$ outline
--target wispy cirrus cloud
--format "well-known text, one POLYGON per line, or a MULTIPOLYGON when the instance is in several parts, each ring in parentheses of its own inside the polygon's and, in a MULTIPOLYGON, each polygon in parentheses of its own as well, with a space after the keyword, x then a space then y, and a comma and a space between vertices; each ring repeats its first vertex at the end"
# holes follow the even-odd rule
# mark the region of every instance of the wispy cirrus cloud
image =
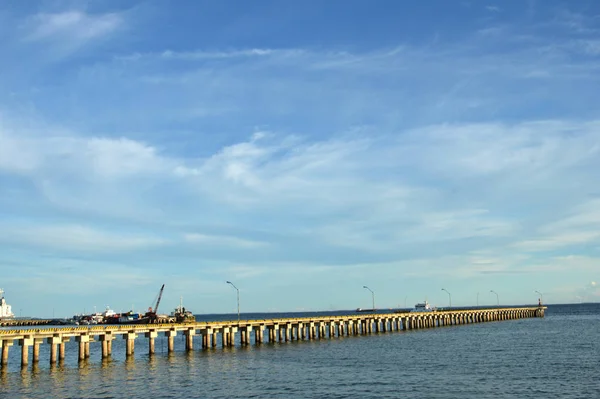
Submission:
MULTIPOLYGON (((404 132, 400 136, 384 134, 341 140, 334 138, 319 142, 273 134, 256 134, 247 140, 224 147, 212 155, 196 158, 170 156, 154 146, 127 139, 67 137, 24 137, 5 128, 1 143, 11 143, 2 166, 8 173, 17 173, 37 184, 42 193, 67 212, 99 212, 121 218, 131 209, 146 210, 157 220, 179 223, 217 223, 234 224, 238 217, 257 217, 254 228, 260 230, 276 219, 280 234, 310 235, 333 247, 391 254, 415 244, 463 241, 469 248, 479 240, 499 240, 505 242, 517 234, 525 238, 515 246, 523 250, 541 250, 556 245, 566 246, 593 239, 593 232, 553 238, 535 237, 563 227, 547 227, 545 231, 522 216, 517 218, 506 212, 505 200, 526 193, 531 206, 544 198, 537 191, 561 193, 570 186, 569 176, 576 174, 592 183, 594 173, 588 173, 598 162, 596 143, 600 133, 596 123, 559 123, 550 121, 514 125, 491 124, 436 126, 404 132), (169 195, 175 195, 187 204, 183 209, 165 207, 160 187, 169 187, 169 195), (20 156, 10 154, 27 154, 28 164, 24 171, 20 156), (211 214, 197 213, 204 207, 212 209, 211 214)), ((231 237, 227 234, 200 229, 201 233, 182 233, 187 240, 212 245, 259 247, 261 241, 231 237)), ((551 201, 563 212, 555 212, 551 223, 574 223, 589 219, 589 215, 568 215, 568 207, 582 207, 582 198, 554 195, 551 201)), ((538 215, 547 217, 542 209, 538 215)))
POLYGON ((117 29, 123 21, 121 16, 117 14, 109 14, 91 15, 81 11, 74 10, 59 13, 49 14, 44 13, 36 15, 30 18, 29 22, 32 31, 28 37, 31 40, 40 40, 47 39, 59 36, 64 38, 75 36, 76 39, 84 41, 104 36, 111 33, 117 29))
POLYGON ((43 250, 52 249, 70 253, 91 252, 110 253, 114 251, 138 251, 168 244, 168 240, 146 235, 134 235, 121 232, 111 232, 80 225, 41 225, 37 224, 28 226, 7 223, 3 225, 0 235, 0 241, 14 245, 33 247, 43 250))
POLYGON ((210 247, 219 247, 242 248, 250 249, 262 247, 269 244, 260 241, 228 236, 216 235, 209 235, 197 233, 189 233, 184 235, 184 240, 190 244, 199 245, 210 247))
POLYGON ((80 10, 70 10, 56 13, 39 13, 28 18, 22 23, 21 28, 26 42, 38 44, 47 47, 46 51, 50 51, 49 55, 55 57, 63 57, 76 51, 89 43, 107 38, 124 26, 124 15, 119 13, 90 14, 80 10))

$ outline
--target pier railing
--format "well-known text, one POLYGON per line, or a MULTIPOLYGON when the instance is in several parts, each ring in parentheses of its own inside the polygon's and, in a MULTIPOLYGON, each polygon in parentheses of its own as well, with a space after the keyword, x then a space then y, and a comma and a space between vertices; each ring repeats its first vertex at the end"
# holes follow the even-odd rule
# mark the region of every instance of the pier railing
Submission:
POLYGON ((10 348, 16 343, 21 347, 21 367, 27 367, 31 351, 33 364, 40 361, 40 345, 45 344, 50 345, 49 360, 51 366, 65 359, 66 343, 73 339, 78 345, 78 359, 82 361, 90 357, 90 342, 101 341, 101 359, 112 357, 112 341, 119 336, 126 341, 126 356, 134 356, 136 338, 142 335, 148 339, 148 354, 155 354, 155 339, 161 334, 167 338, 169 352, 174 352, 174 339, 179 333, 185 337, 185 347, 188 352, 194 349, 194 337, 201 339, 203 349, 215 347, 219 344, 224 347, 236 346, 236 337, 240 346, 250 345, 253 339, 255 344, 282 342, 288 341, 324 339, 352 335, 366 335, 385 332, 410 330, 536 317, 544 317, 545 307, 533 307, 472 309, 468 310, 452 310, 412 313, 364 313, 353 315, 285 318, 255 320, 172 323, 168 324, 71 326, 0 330, 1 359, 0 364, 3 368, 7 366, 10 348))

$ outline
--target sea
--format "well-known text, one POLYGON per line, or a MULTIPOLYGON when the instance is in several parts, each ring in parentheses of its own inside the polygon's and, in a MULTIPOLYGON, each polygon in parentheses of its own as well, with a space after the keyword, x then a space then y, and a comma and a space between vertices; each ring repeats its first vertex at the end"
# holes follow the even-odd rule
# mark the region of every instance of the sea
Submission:
MULTIPOLYGON (((178 336, 174 353, 168 354, 165 338, 157 338, 155 356, 148 356, 144 339, 137 339, 134 359, 127 359, 124 354, 124 340, 114 340, 112 360, 101 361, 99 342, 92 343, 91 359, 77 363, 77 342, 67 344, 67 360, 61 365, 49 367, 47 345, 42 345, 40 365, 22 370, 20 366, 20 346, 11 347, 9 366, 0 370, 0 398, 102 398, 224 398, 471 398, 475 399, 496 398, 600 398, 600 303, 566 305, 549 305, 545 317, 417 330, 315 340, 202 350, 198 338, 193 352, 185 352, 183 337, 178 336)), ((242 319, 321 315, 332 312, 285 314, 242 314, 242 319)), ((232 319, 231 315, 197 315, 198 320, 232 319)))

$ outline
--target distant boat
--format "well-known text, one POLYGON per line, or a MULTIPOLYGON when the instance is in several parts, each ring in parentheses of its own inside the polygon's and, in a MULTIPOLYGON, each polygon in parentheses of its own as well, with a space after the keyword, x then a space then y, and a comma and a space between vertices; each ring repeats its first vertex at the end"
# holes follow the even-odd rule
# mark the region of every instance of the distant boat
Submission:
POLYGON ((0 288, 0 319, 11 319, 15 317, 11 309, 12 309, 11 305, 7 304, 3 294, 4 294, 4 290, 0 288))
POLYGON ((425 303, 418 303, 414 306, 416 307, 412 309, 411 312, 431 312, 436 311, 436 308, 431 306, 428 302, 428 301, 423 302, 425 303))
POLYGON ((356 312, 376 312, 376 309, 366 309, 358 308, 357 307, 356 312))

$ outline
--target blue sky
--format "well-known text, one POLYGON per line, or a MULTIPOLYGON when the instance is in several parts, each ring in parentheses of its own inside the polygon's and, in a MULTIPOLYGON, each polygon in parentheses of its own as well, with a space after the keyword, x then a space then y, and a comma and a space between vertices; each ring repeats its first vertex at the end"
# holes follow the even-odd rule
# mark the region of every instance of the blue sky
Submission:
POLYGON ((475 305, 496 304, 495 290, 504 304, 536 303, 539 290, 548 304, 600 300, 600 191, 597 186, 600 163, 600 4, 594 1, 428 1, 335 1, 179 1, 176 7, 168 1, 3 1, 0 9, 0 286, 19 315, 64 316, 109 305, 116 310, 146 309, 164 282, 163 311, 175 306, 183 295, 185 304, 197 313, 235 312, 235 291, 224 282, 231 279, 241 291, 242 311, 331 310, 370 306, 371 297, 364 284, 375 292, 377 308, 411 305, 426 298, 435 305, 446 306, 451 291, 453 305, 475 305))

